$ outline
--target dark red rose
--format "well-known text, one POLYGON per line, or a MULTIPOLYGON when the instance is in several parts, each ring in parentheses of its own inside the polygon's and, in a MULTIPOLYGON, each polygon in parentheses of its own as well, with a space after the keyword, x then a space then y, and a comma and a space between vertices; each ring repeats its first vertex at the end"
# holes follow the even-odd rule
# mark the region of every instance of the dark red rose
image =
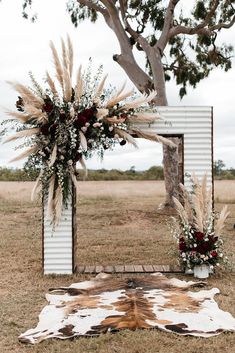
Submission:
POLYGON ((48 95, 47 95, 45 99, 44 100, 43 110, 48 113, 50 113, 53 109, 54 108, 53 103, 48 95))
POLYGON ((213 251, 210 253, 212 257, 217 257, 218 253, 217 255, 217 251, 213 250, 215 251, 213 251))
POLYGON ((87 118, 89 120, 93 117, 95 112, 94 113, 94 109, 90 108, 91 109, 86 109, 81 112, 81 114, 87 118))
POLYGON ((218 239, 218 237, 214 237, 213 235, 209 235, 208 237, 210 244, 214 244, 218 239))
POLYGON ((124 146, 126 144, 126 140, 122 140, 120 143, 121 146, 124 146))
POLYGON ((182 251, 186 251, 187 250, 187 246, 185 242, 184 238, 180 238, 179 246, 179 250, 182 251))
POLYGON ((197 251, 201 254, 206 254, 206 252, 208 252, 211 248, 211 244, 210 246, 209 242, 204 242, 204 243, 197 246, 196 251, 197 251))
POLYGON ((119 116, 123 119, 127 119, 127 114, 123 113, 119 116))
POLYGON ((82 155, 82 154, 78 152, 75 157, 75 162, 79 161, 81 159, 82 155))
POLYGON ((85 125, 88 121, 87 117, 81 113, 79 113, 76 120, 75 121, 75 125, 77 128, 81 128, 81 127, 85 126, 85 125))
POLYGON ((49 135, 49 124, 46 124, 42 125, 40 130, 43 135, 49 135))
POLYGON ((60 113, 60 121, 64 122, 66 119, 66 114, 64 113, 60 113))
POLYGON ((204 233, 196 231, 194 234, 195 234, 195 238, 199 241, 203 240, 204 236, 204 233))
POLYGON ((55 124, 51 125, 51 127, 49 129, 50 133, 52 137, 55 137, 56 131, 58 125, 56 124, 55 124))

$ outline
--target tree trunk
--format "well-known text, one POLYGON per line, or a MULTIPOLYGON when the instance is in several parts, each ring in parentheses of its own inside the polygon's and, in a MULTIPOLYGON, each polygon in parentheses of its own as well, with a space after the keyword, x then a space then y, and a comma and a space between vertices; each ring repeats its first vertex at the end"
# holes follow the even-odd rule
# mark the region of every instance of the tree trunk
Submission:
POLYGON ((178 152, 179 138, 171 138, 171 141, 175 143, 178 146, 175 148, 171 148, 167 145, 163 145, 163 155, 164 175, 165 187, 166 191, 166 195, 164 203, 161 208, 174 208, 174 202, 172 198, 173 196, 177 198, 178 200, 179 196, 179 181, 180 183, 179 176, 179 156, 178 152))

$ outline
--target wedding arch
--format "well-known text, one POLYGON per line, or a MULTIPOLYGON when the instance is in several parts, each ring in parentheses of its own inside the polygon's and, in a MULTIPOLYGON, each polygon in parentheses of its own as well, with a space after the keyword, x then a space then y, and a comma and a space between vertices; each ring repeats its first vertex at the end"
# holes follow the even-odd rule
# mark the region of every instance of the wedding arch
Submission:
MULTIPOLYGON (((182 181, 187 189, 191 188, 191 184, 189 176, 195 173, 200 180, 206 172, 208 185, 212 187, 212 195, 214 194, 213 181, 213 111, 212 107, 206 106, 170 106, 168 107, 158 107, 158 111, 164 120, 153 124, 137 124, 141 127, 141 131, 145 131, 149 133, 157 133, 165 137, 178 137, 182 142, 182 148, 181 159, 179 162, 179 168, 182 168, 182 181)), ((63 210, 61 221, 54 231, 52 225, 48 219, 44 218, 42 230, 42 254, 43 252, 42 262, 43 274, 55 273, 60 274, 70 274, 76 271, 79 264, 76 259, 77 245, 76 220, 75 215, 76 213, 75 200, 70 200, 69 208, 63 210)))

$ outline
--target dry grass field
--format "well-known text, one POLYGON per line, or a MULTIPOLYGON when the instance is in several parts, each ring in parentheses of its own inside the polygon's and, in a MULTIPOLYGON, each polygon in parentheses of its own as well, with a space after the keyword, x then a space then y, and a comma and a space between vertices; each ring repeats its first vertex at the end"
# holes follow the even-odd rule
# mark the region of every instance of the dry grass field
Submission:
MULTIPOLYGON (((43 277, 41 273, 41 213, 40 200, 33 203, 29 202, 32 183, 0 182, 0 257, 1 261, 0 272, 0 353, 89 353, 93 352, 106 353, 179 353, 218 352, 231 353, 235 351, 235 334, 227 333, 208 339, 180 336, 155 330, 130 332, 126 331, 114 334, 106 334, 98 338, 82 338, 69 341, 51 340, 35 346, 27 346, 18 342, 17 338, 19 334, 37 323, 37 316, 46 302, 44 296, 49 287, 64 286, 76 281, 80 281, 90 277, 85 275, 63 276, 51 276, 43 277)), ((113 264, 172 264, 177 263, 175 242, 171 239, 167 225, 169 214, 158 211, 158 205, 164 200, 164 189, 163 182, 155 181, 107 181, 105 182, 82 182, 80 186, 77 208, 78 226, 78 264, 100 264, 104 265, 113 264)), ((235 231, 233 227, 235 220, 235 181, 217 181, 215 187, 216 210, 220 209, 224 203, 228 203, 231 213, 224 231, 225 248, 231 259, 235 249, 235 231)), ((216 286, 222 291, 217 297, 220 307, 231 312, 235 317, 234 270, 229 269, 211 276, 208 281, 208 287, 216 286)))

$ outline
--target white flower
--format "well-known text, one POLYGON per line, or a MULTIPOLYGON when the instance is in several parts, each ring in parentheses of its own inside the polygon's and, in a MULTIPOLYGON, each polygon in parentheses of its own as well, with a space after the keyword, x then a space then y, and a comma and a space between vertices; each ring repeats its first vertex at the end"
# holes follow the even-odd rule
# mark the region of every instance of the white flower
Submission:
POLYGON ((93 124, 93 127, 99 127, 103 124, 101 123, 97 122, 93 124))
MULTIPOLYGON (((100 98, 95 98, 93 102, 94 102, 94 104, 99 106, 101 103, 101 102, 100 98)), ((98 108, 98 110, 99 110, 99 109, 98 108)))
POLYGON ((113 131, 114 127, 113 129, 113 126, 110 126, 109 129, 109 131, 113 131))
POLYGON ((223 253, 220 253, 219 256, 220 257, 222 258, 223 257, 223 253))
POLYGON ((64 160, 64 156, 62 154, 60 157, 61 160, 64 160))
POLYGON ((68 165, 72 166, 73 165, 73 161, 71 160, 70 160, 66 163, 68 163, 68 165))
POLYGON ((186 257, 186 253, 185 255, 184 251, 181 255, 182 257, 186 257))
POLYGON ((101 119, 106 116, 108 115, 109 111, 108 109, 97 109, 97 111, 96 115, 97 119, 101 119))
POLYGON ((197 246, 197 244, 195 242, 193 246, 194 246, 195 249, 197 246))
POLYGON ((91 124, 87 122, 86 124, 85 122, 85 127, 89 127, 90 125, 91 124))
POLYGON ((87 126, 86 128, 85 126, 80 129, 84 132, 88 131, 87 130, 87 126))

